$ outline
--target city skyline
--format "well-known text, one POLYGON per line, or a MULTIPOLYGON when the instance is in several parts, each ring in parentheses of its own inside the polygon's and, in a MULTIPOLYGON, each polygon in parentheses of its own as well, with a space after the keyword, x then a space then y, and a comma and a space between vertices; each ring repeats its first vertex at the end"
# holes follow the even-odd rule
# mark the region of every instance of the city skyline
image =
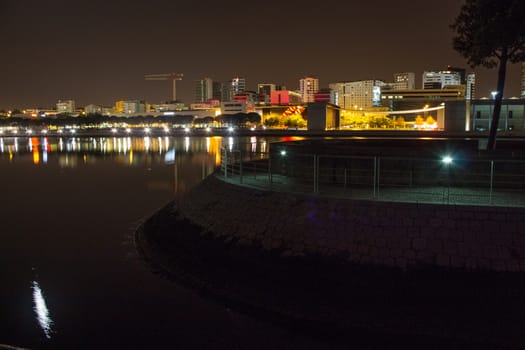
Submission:
MULTIPOLYGON (((246 78, 246 89, 255 91, 258 83, 282 84, 293 90, 299 89, 299 80, 307 75, 319 78, 319 88, 325 88, 331 83, 375 79, 391 82, 396 72, 415 72, 416 88, 420 86, 422 73, 427 70, 443 70, 448 65, 465 68, 476 73, 477 97, 489 97, 496 82, 496 70, 470 69, 463 58, 451 48, 453 33, 449 26, 458 13, 462 2, 446 0, 436 4, 407 0, 395 8, 385 1, 355 4, 343 3, 322 9, 280 3, 270 0, 251 10, 236 0, 221 4, 206 2, 177 4, 164 0, 153 0, 146 3, 125 4, 120 2, 78 1, 73 8, 64 0, 53 0, 48 2, 4 0, 0 5, 4 17, 0 25, 0 36, 8 53, 3 55, 0 109, 50 107, 58 100, 74 99, 79 107, 90 104, 109 105, 120 99, 143 99, 157 104, 171 99, 171 81, 144 81, 144 74, 181 73, 185 76, 177 85, 179 99, 188 104, 193 100, 194 80, 210 77, 215 81, 227 81, 237 76, 246 78)), ((520 96, 520 68, 518 64, 509 66, 505 97, 520 96)))

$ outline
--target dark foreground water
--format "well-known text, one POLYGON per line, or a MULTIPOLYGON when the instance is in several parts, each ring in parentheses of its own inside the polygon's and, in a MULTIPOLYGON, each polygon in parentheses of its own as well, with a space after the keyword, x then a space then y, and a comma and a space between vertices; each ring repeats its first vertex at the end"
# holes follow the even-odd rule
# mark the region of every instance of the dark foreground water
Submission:
POLYGON ((178 349, 312 349, 336 348, 329 340, 282 328, 235 311, 207 299, 152 272, 138 256, 133 243, 133 236, 138 224, 173 198, 175 194, 184 192, 212 172, 218 161, 220 146, 248 143, 254 150, 265 151, 272 140, 251 138, 111 138, 81 139, 9 138, 0 138, 0 344, 36 349, 149 349, 159 347, 178 349))

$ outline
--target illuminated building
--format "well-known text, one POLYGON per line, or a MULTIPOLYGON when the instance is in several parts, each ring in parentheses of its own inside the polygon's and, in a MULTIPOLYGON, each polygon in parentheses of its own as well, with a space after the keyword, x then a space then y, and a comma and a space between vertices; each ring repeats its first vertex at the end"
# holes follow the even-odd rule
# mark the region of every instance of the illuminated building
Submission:
POLYGON ((366 109, 379 106, 381 105, 381 87, 385 86, 384 82, 380 80, 364 80, 366 81, 342 82, 329 84, 329 86, 333 91, 331 103, 336 105, 344 109, 366 109))
POLYGON ((86 115, 93 114, 102 114, 102 107, 97 105, 91 104, 88 105, 84 107, 84 111, 86 115))
POLYGON ((475 99, 475 92, 476 78, 475 73, 470 73, 466 75, 466 99, 469 100, 475 99))
POLYGON ((75 106, 75 101, 73 100, 64 100, 66 101, 59 100, 56 105, 56 109, 57 113, 74 113, 76 109, 75 106))
POLYGON ((246 88, 246 85, 245 78, 235 77, 237 78, 233 78, 231 82, 232 90, 232 96, 234 96, 236 95, 244 92, 246 88))
POLYGON ((299 93, 287 90, 277 90, 271 92, 270 103, 273 105, 284 105, 301 103, 302 101, 302 97, 299 93))
POLYGON ((232 102, 257 102, 257 93, 253 91, 244 91, 244 92, 234 95, 232 100, 234 101, 232 102))
MULTIPOLYGON (((521 99, 503 99, 501 109, 498 129, 508 131, 523 131, 525 123, 525 101, 521 99)), ((476 100, 473 100, 470 107, 471 111, 471 130, 483 132, 489 130, 494 106, 494 101, 489 99, 480 99, 476 100)))
POLYGON ((330 89, 320 89, 319 91, 314 94, 314 102, 323 102, 328 103, 331 101, 332 97, 332 90, 330 89))
POLYGON ((213 82, 211 78, 203 78, 205 79, 195 80, 194 83, 194 102, 206 102, 211 99, 213 98, 213 82))
POLYGON ((227 114, 248 113, 253 112, 255 111, 254 104, 253 102, 247 101, 245 102, 222 102, 221 105, 221 114, 227 114))
POLYGON ((155 105, 155 111, 157 112, 176 111, 181 111, 185 109, 185 107, 183 103, 162 103, 164 104, 159 104, 155 105))
POLYGON ((259 83, 257 86, 257 93, 259 98, 259 102, 270 103, 271 96, 271 92, 276 90, 276 86, 275 84, 263 83, 259 83))
POLYGON ((383 90, 381 93, 381 104, 393 111, 404 110, 418 109, 424 106, 434 107, 439 105, 443 102, 450 101, 465 101, 466 93, 465 85, 450 86, 443 89, 422 89, 400 90, 383 90))
POLYGON ((144 101, 136 100, 124 100, 126 101, 122 101, 122 113, 127 114, 145 113, 148 109, 149 111, 149 107, 144 101))
POLYGON ((402 73, 395 73, 394 76, 394 82, 391 87, 395 90, 403 90, 414 89, 415 87, 415 74, 412 72, 406 72, 402 73))
POLYGON ((461 73, 457 71, 447 70, 449 71, 441 71, 437 72, 433 71, 425 71, 423 74, 422 85, 423 89, 442 89, 450 85, 460 85, 464 84, 461 78, 461 73))
POLYGON ((305 77, 301 79, 300 80, 300 92, 302 99, 302 101, 306 103, 309 102, 314 102, 314 95, 319 89, 319 81, 317 78, 311 77, 305 77))

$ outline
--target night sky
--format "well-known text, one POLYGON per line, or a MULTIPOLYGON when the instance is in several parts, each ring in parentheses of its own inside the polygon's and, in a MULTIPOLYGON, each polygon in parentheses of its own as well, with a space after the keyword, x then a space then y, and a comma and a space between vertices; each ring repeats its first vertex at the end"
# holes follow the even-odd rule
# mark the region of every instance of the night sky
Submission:
MULTIPOLYGON (((333 82, 372 79, 391 81, 393 73, 411 71, 416 73, 416 87, 420 87, 422 71, 444 69, 448 64, 468 68, 465 60, 452 49, 453 32, 449 27, 459 11, 462 1, 456 0, 426 1, 419 0, 319 1, 314 8, 307 2, 270 0, 253 2, 203 0, 199 1, 153 0, 139 2, 114 0, 0 0, 0 35, 2 46, 1 60, 0 109, 18 108, 54 107, 57 99, 74 99, 79 107, 92 103, 109 106, 119 99, 142 99, 154 104, 171 98, 171 81, 145 81, 142 75, 150 73, 184 73, 184 78, 178 85, 178 98, 187 103, 192 102, 193 80, 208 76, 217 81, 228 80, 235 76, 245 76, 248 89, 254 90, 260 81, 286 85, 290 89, 297 89, 302 76, 311 75, 319 77, 321 88, 333 82)), ((477 97, 488 96, 496 81, 496 70, 477 69, 477 97)), ((509 68, 505 97, 518 96, 520 67, 512 64, 509 68)))

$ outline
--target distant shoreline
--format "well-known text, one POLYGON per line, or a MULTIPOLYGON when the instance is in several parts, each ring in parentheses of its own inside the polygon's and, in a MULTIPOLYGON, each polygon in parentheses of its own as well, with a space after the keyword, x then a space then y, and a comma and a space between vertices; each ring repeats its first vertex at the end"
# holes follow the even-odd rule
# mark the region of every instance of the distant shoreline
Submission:
MULTIPOLYGON (((65 129, 61 132, 50 130, 45 133, 37 129, 33 130, 29 133, 21 131, 16 134, 11 133, 5 130, 0 135, 0 137, 119 137, 172 136, 176 137, 187 136, 205 137, 209 136, 232 137, 239 136, 244 137, 251 136, 274 137, 336 137, 340 138, 349 137, 392 138, 463 138, 483 139, 488 137, 488 132, 456 132, 434 131, 400 130, 387 130, 383 129, 365 130, 337 130, 315 131, 300 129, 259 129, 255 130, 238 128, 233 130, 213 128, 209 129, 195 129, 173 128, 166 131, 161 128, 151 128, 148 133, 142 128, 135 128, 128 132, 124 129, 119 128, 115 131, 108 129, 99 130, 87 129, 75 129, 75 131, 65 129)), ((498 134, 498 138, 505 139, 514 139, 525 138, 525 132, 502 132, 498 134)))

